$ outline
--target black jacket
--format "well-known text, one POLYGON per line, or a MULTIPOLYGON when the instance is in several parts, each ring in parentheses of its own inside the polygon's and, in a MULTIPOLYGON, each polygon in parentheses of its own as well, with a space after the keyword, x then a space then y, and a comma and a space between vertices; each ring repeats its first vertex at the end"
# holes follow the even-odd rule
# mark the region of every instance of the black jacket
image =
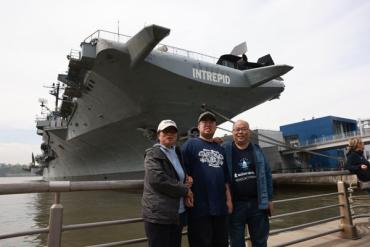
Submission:
POLYGON ((347 156, 346 169, 350 170, 350 172, 356 174, 358 178, 362 181, 370 181, 370 164, 368 160, 366 160, 362 153, 361 153, 357 151, 352 151, 352 150, 347 153, 347 156), (361 169, 361 165, 367 165, 368 169, 366 170, 361 169))
MULTIPOLYGON (((167 157, 160 148, 159 145, 156 145, 146 151, 144 164, 145 168, 144 187, 142 202, 142 209, 144 221, 161 224, 179 224, 179 216, 178 211, 180 198, 185 196, 187 194, 188 190, 182 181, 179 181, 178 175, 167 157)), ((177 152, 181 164, 185 172, 179 152, 177 152)))

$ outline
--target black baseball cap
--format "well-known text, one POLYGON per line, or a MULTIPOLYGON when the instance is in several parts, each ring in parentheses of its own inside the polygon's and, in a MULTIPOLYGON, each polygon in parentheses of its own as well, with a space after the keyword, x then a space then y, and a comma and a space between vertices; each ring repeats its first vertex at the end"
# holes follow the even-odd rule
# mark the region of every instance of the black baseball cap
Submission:
POLYGON ((208 120, 215 121, 216 123, 216 118, 215 114, 212 113, 208 111, 204 111, 206 112, 201 113, 198 118, 198 124, 201 121, 208 120))

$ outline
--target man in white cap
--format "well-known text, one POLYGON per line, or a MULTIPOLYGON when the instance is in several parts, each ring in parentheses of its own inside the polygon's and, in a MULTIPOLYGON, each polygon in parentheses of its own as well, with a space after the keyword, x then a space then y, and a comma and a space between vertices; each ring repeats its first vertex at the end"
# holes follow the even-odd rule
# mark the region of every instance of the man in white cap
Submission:
POLYGON ((217 143, 213 141, 213 136, 216 130, 216 119, 214 114, 210 112, 203 112, 198 119, 198 128, 200 136, 196 138, 189 139, 182 147, 182 152, 184 160, 184 164, 189 174, 193 179, 192 190, 194 194, 194 207, 189 209, 188 228, 188 237, 190 247, 228 247, 227 215, 232 212, 232 202, 229 187, 229 179, 228 175, 224 149, 217 143))
MULTIPOLYGON (((163 120, 159 125, 157 131, 159 143, 146 151, 144 164, 145 168, 144 187, 142 201, 143 215, 145 230, 148 240, 149 247, 181 247, 182 228, 186 221, 184 197, 192 198, 191 185, 191 181, 186 179, 187 176, 183 165, 180 151, 176 148, 177 134, 177 127, 175 122, 171 120, 163 120)), ((189 199, 187 206, 191 206, 191 199, 189 199)))

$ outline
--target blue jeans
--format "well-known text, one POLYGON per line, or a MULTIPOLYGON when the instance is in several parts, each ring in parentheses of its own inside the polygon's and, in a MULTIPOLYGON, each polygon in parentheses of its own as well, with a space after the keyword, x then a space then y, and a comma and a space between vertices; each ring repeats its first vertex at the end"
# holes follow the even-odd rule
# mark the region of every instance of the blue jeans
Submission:
POLYGON ((234 202, 234 211, 230 218, 229 226, 230 232, 230 247, 245 247, 245 225, 247 224, 253 247, 267 247, 267 242, 269 231, 269 221, 268 217, 267 210, 262 210, 258 209, 258 204, 257 199, 253 199, 246 201, 238 201, 234 202))

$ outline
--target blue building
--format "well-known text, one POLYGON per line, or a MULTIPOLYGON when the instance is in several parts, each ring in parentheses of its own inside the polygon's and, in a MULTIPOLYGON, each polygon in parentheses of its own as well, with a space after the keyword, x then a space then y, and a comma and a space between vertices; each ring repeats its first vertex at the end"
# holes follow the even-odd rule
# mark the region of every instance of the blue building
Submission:
MULTIPOLYGON (((283 134, 285 141, 294 146, 302 146, 312 144, 320 140, 331 137, 334 135, 341 135, 348 132, 357 131, 357 121, 352 119, 343 118, 332 116, 325 116, 327 117, 318 118, 304 121, 281 126, 280 125, 280 130, 283 134)), ((315 170, 318 169, 337 169, 339 164, 337 160, 325 157, 314 155, 310 155, 307 160, 309 167, 315 170)), ((320 153, 330 156, 338 157, 344 157, 344 153, 343 149, 330 150, 320 151, 320 153)))

